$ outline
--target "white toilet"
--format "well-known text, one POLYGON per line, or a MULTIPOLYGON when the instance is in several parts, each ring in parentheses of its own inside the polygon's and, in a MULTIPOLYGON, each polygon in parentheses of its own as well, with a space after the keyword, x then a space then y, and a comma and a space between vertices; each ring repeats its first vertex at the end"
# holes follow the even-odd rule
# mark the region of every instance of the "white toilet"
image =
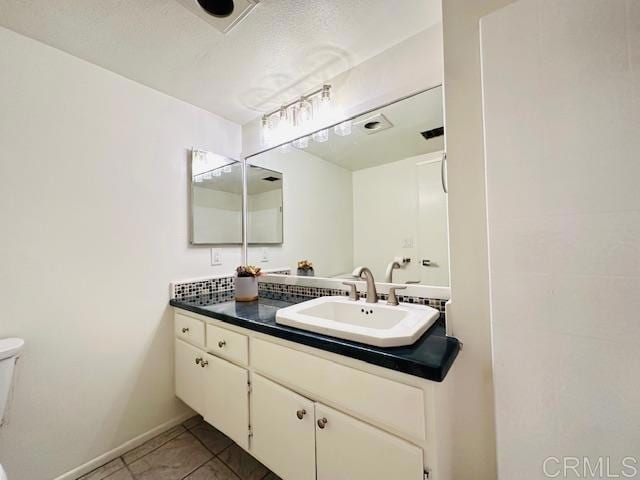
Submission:
MULTIPOLYGON (((0 428, 2 425, 7 408, 13 380, 15 365, 20 353, 23 349, 24 343, 23 339, 13 338, 0 339, 0 428)), ((0 480, 7 480, 6 474, 0 463, 0 480)))

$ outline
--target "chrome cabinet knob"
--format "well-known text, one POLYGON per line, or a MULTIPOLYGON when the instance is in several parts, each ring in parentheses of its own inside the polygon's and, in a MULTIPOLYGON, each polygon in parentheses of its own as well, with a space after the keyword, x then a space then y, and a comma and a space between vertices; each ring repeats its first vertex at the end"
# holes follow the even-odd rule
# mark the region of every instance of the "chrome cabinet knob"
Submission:
POLYGON ((182 333, 186 333, 189 332, 189 328, 187 327, 185 327, 181 329, 182 333))
POLYGON ((298 419, 302 420, 303 418, 306 414, 307 413, 305 409, 300 409, 302 410, 298 410, 296 413, 298 419))
POLYGON ((205 368, 208 364, 209 362, 206 360, 202 360, 200 364, 202 368, 205 368))
POLYGON ((219 348, 223 348, 226 344, 226 341, 222 340, 218 342, 218 346, 219 348))
POLYGON ((195 364, 197 365, 201 363, 203 360, 203 358, 199 357, 198 356, 195 360, 195 364))
POLYGON ((322 418, 317 421, 317 424, 320 429, 324 429, 328 422, 329 421, 325 418, 322 418))

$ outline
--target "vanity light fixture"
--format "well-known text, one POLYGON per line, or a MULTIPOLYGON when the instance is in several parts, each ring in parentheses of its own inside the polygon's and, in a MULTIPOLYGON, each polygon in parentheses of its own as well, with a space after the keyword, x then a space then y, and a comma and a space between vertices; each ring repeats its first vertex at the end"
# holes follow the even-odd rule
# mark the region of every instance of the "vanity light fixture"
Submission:
MULTIPOLYGON (((263 145, 270 146, 285 142, 330 122, 331 118, 331 85, 324 85, 311 93, 284 105, 277 109, 263 115, 261 124, 263 145)), ((308 136, 293 142, 297 148, 306 148, 308 144, 308 136)), ((328 140, 327 134, 313 135, 313 140, 321 142, 328 140)))

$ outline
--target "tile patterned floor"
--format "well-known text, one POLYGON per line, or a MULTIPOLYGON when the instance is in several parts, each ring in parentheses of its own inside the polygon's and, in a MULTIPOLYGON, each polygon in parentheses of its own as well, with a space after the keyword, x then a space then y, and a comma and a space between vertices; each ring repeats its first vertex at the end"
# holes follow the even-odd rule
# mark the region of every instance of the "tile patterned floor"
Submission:
POLYGON ((135 449, 83 476, 79 480, 281 480, 226 436, 204 421, 201 416, 197 416, 153 438, 135 449))

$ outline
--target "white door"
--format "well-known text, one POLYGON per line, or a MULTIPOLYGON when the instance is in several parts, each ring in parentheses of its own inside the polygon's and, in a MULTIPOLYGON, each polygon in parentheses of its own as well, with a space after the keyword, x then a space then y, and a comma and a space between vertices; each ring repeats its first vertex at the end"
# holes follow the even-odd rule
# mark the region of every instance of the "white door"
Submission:
POLYGON ((175 387, 176 395, 188 405, 197 412, 201 412, 203 407, 203 373, 200 364, 205 355, 201 350, 181 340, 175 339, 175 387))
POLYGON ((205 354, 204 375, 205 404, 201 412, 205 420, 229 437, 246 450, 248 446, 249 425, 248 386, 248 371, 210 354, 205 354))
POLYGON ((449 266, 447 204, 447 199, 443 185, 442 159, 417 164, 419 210, 418 221, 418 257, 417 261, 422 284, 437 286, 449 286, 449 266))
POLYGON ((317 480, 423 480, 423 451, 416 446, 385 432, 323 405, 316 403, 316 434, 317 480))
POLYGON ((252 378, 251 411, 252 436, 250 452, 284 480, 316 480, 315 448, 314 407, 313 402, 273 382, 254 374, 252 378))

